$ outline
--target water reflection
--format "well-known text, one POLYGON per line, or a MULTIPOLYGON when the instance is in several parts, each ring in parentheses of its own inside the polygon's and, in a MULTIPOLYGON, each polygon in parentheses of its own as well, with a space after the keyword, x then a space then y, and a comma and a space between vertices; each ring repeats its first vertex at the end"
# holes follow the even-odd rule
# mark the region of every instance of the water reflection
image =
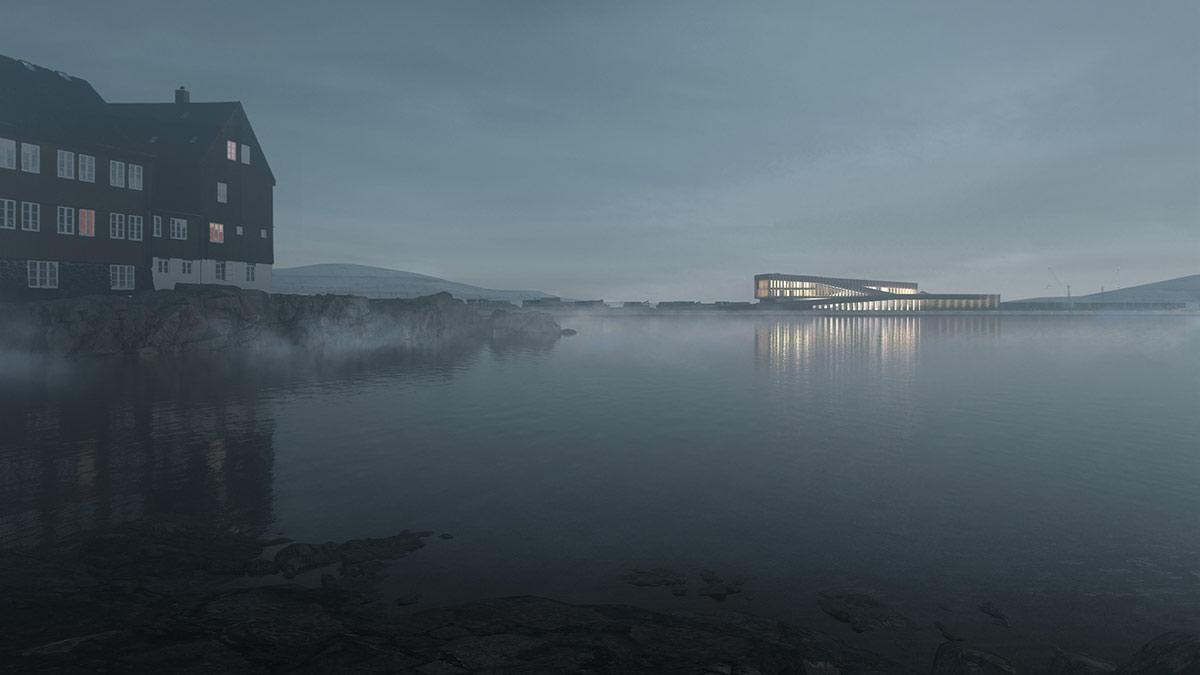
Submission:
POLYGON ((0 487, 0 548, 27 548, 52 544, 72 535, 157 514, 171 514, 218 519, 254 533, 265 534, 272 524, 276 424, 274 408, 277 393, 317 384, 335 389, 358 386, 364 380, 378 377, 444 379, 469 366, 480 350, 474 348, 421 354, 373 355, 350 359, 293 359, 263 363, 235 358, 149 364, 79 364, 35 378, 0 379, 0 487))
POLYGON ((910 372, 917 367, 920 340, 951 337, 999 335, 1000 323, 998 317, 975 316, 920 317, 916 316, 816 316, 793 319, 784 319, 755 325, 755 356, 758 364, 780 371, 805 371, 820 367, 833 368, 851 365, 880 372, 897 371, 910 372))

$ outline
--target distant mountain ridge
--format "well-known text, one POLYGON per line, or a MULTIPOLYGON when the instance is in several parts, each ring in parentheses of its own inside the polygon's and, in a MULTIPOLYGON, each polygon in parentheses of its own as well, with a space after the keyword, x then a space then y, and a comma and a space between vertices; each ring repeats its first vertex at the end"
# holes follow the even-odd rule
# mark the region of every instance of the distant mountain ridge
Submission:
MULTIPOLYGON (((1182 277, 1109 291, 1078 296, 1073 296, 1071 300, 1080 302, 1171 302, 1200 303, 1200 273, 1182 277)), ((1038 297, 1019 301, 1021 302, 1067 302, 1067 297, 1038 297)))
POLYGON ((278 293, 310 295, 315 294, 349 294, 375 298, 411 298, 447 292, 459 299, 488 299, 519 303, 527 299, 551 297, 548 293, 535 290, 503 290, 484 288, 427 275, 392 269, 354 264, 327 263, 275 269, 272 276, 273 291, 278 293))

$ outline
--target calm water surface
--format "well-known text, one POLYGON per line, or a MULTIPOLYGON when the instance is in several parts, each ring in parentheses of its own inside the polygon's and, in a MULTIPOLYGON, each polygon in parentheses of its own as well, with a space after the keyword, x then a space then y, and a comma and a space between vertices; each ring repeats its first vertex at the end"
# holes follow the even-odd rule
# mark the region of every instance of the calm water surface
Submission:
POLYGON ((1120 656, 1164 629, 1200 631, 1200 322, 1180 317, 961 317, 655 318, 578 318, 563 322, 581 333, 543 351, 485 347, 461 352, 337 361, 30 368, 8 359, 0 387, 0 547, 35 547, 77 532, 154 513, 223 514, 264 533, 317 542, 424 528, 455 533, 396 565, 391 584, 397 592, 419 588, 426 604, 534 592, 575 601, 611 601, 700 608, 711 601, 628 587, 619 578, 629 566, 666 566, 693 573, 704 567, 746 579, 745 591, 724 606, 792 618, 831 632, 845 631, 815 609, 816 591, 849 588, 873 592, 924 622, 988 623, 976 606, 992 600, 1013 618, 1013 633, 1046 636, 1059 644, 1120 656))

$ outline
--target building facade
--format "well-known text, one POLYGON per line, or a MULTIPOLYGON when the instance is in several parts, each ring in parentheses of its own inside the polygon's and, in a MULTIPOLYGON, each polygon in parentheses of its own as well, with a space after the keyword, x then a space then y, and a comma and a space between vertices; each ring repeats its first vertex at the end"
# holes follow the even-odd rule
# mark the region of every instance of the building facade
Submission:
POLYGON ((273 256, 273 176, 240 103, 192 103, 186 90, 177 91, 172 102, 143 104, 108 104, 86 80, 0 55, 0 299, 31 299, 170 288, 179 282, 235 285, 269 291, 273 256))
POLYGON ((898 312, 953 310, 990 310, 999 308, 999 294, 935 294, 919 291, 917 282, 885 281, 771 273, 756 275, 754 279, 754 296, 762 303, 783 303, 790 308, 836 311, 898 312))

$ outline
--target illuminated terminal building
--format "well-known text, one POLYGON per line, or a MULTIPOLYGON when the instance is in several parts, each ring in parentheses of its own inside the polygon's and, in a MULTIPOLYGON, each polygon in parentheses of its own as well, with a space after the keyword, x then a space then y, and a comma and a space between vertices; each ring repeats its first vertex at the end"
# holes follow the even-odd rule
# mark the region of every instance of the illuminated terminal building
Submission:
POLYGON ((846 311, 871 311, 894 312, 943 310, 993 310, 999 307, 999 295, 987 294, 962 294, 928 293, 919 291, 917 282, 909 282, 838 278, 802 275, 772 274, 755 275, 755 298, 764 303, 786 303, 788 307, 802 309, 846 311))

